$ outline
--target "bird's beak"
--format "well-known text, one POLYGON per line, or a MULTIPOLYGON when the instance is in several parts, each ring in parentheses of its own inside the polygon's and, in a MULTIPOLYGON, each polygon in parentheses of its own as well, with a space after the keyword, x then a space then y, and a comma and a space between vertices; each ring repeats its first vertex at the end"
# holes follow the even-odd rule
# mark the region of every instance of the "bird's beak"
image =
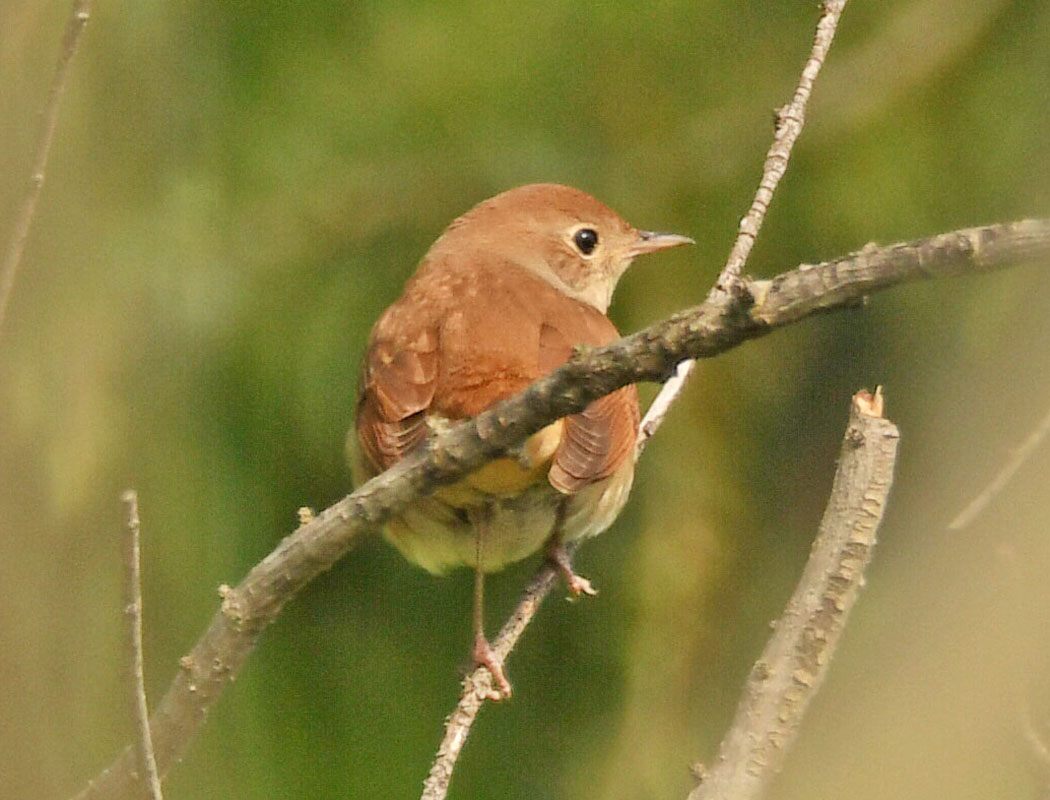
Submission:
POLYGON ((695 244, 694 240, 686 236, 670 233, 646 231, 639 231, 637 240, 631 247, 630 254, 632 258, 636 256, 686 244, 695 244))

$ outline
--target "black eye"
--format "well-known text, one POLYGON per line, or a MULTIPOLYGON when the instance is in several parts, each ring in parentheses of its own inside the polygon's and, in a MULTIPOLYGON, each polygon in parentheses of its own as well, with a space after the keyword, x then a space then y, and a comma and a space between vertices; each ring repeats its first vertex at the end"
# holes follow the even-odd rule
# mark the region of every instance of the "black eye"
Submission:
POLYGON ((573 240, 577 248, 585 255, 590 255, 594 250, 598 244, 598 234, 594 229, 588 228, 583 228, 574 233, 573 240))

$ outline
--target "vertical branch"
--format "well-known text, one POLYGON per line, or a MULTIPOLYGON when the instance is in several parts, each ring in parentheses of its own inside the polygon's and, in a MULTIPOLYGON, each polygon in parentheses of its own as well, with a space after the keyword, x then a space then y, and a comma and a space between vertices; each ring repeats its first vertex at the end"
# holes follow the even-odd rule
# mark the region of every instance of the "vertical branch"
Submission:
POLYGON ((853 397, 850 416, 829 501, 803 575, 762 654, 752 670, 732 724, 719 749, 716 765, 708 772, 698 770, 700 781, 687 800, 747 800, 758 797, 779 769, 786 752, 794 740, 808 705, 819 689, 864 580, 864 572, 872 556, 877 534, 891 486, 899 438, 897 426, 882 417, 882 397, 878 389, 874 396, 862 391, 853 397))
POLYGON ((16 276, 26 245, 39 198, 45 179, 45 172, 56 128, 60 104, 66 86, 71 64, 76 53, 82 32, 90 16, 92 0, 74 0, 72 10, 63 38, 57 67, 42 114, 41 128, 34 154, 29 183, 15 222, 12 237, 0 267, 0 330, 2 330, 7 308, 13 289, 16 276))
POLYGON ((124 593, 127 643, 130 671, 128 682, 129 703, 137 734, 136 745, 140 778, 148 784, 150 800, 162 800, 161 786, 152 742, 144 682, 144 663, 142 645, 142 609, 140 563, 140 523, 137 492, 129 488, 121 497, 125 510, 124 563, 124 593))
MULTIPOLYGON (((730 291, 738 284, 776 189, 787 168, 794 146, 804 126, 806 110, 814 85, 828 54, 847 0, 824 0, 810 54, 804 66, 791 101, 777 111, 774 138, 765 158, 762 176, 749 210, 742 219, 732 249, 711 293, 730 291)), ((675 376, 665 383, 644 416, 639 429, 636 451, 638 455, 661 425, 668 411, 686 384, 696 364, 695 360, 688 360, 678 365, 675 376)))

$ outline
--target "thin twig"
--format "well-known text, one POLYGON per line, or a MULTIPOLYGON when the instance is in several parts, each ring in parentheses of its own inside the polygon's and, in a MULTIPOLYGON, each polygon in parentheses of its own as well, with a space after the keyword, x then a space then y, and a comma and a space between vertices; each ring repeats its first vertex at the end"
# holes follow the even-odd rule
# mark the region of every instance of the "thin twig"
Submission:
POLYGON ((41 128, 35 151, 30 178, 22 204, 17 215, 12 237, 0 268, 0 330, 2 330, 7 308, 35 214, 37 204, 45 179, 45 172, 51 147, 56 129, 60 103, 66 86, 71 64, 77 49, 82 32, 90 16, 92 0, 74 0, 72 11, 63 36, 58 63, 43 112, 41 128))
MULTIPOLYGON (((854 307, 871 293, 910 281, 987 272, 1050 257, 1050 220, 1029 220, 961 230, 882 248, 871 246, 835 261, 799 268, 765 281, 744 281, 743 292, 717 296, 609 345, 577 353, 569 362, 514 397, 437 435, 429 447, 413 453, 300 527, 249 572, 236 588, 221 587, 222 606, 190 653, 181 660, 181 668, 150 721, 160 775, 182 755, 222 693, 252 651, 261 633, 300 590, 346 554, 360 535, 374 529, 404 506, 482 466, 557 419, 580 412, 596 399, 630 383, 666 380, 683 359, 712 357, 814 314, 854 307)), ((77 798, 134 798, 135 792, 133 752, 126 751, 77 798)))
MULTIPOLYGON (((1007 605, 1005 613, 1000 615, 1003 624, 1014 626, 1013 636, 1024 643, 1025 654, 1021 671, 1023 677, 1016 689, 1013 703, 1018 727, 1030 759, 1030 766, 1040 789, 1032 797, 1050 800, 1050 748, 1046 736, 1048 732, 1044 713, 1036 714, 1037 705, 1045 708, 1041 692, 1036 692, 1037 686, 1044 683, 1043 671, 1045 644, 1040 637, 1033 637, 1026 623, 1032 616, 1033 594, 1028 577, 1022 566, 1021 556, 1015 542, 1000 540, 993 549, 996 570, 990 577, 999 588, 998 594, 1003 595, 1007 605)), ((1036 603, 1041 613, 1043 605, 1037 598, 1036 603)))
MULTIPOLYGON (((776 189, 787 168, 795 144, 804 126, 806 109, 814 85, 829 51, 847 0, 824 0, 810 54, 804 66, 791 101, 777 111, 774 138, 765 158, 762 176, 749 210, 741 220, 736 238, 726 262, 711 292, 731 292, 739 283, 745 266, 776 189)), ((668 411, 685 386, 695 367, 695 360, 688 360, 677 366, 675 376, 664 384, 646 413, 639 428, 636 452, 640 454, 649 440, 661 426, 668 411)))
MULTIPOLYGON (((486 667, 478 667, 464 679, 462 695, 456 707, 447 719, 444 735, 424 785, 421 800, 442 800, 446 797, 453 770, 479 711, 493 691, 491 674, 486 667)), ((537 572, 524 592, 516 608, 491 645, 500 662, 505 661, 544 600, 556 582, 557 571, 545 563, 537 572)), ((570 543, 566 549, 573 549, 570 543)))
POLYGON ((150 800, 163 800, 151 735, 144 679, 144 664, 142 642, 142 605, 140 563, 140 523, 137 492, 130 488, 121 495, 126 517, 124 543, 124 592, 127 645, 130 669, 128 684, 130 709, 137 733, 136 744, 139 772, 148 788, 150 800))
POLYGON ((1048 412, 1026 439, 1016 450, 991 481, 948 525, 949 530, 962 530, 973 522, 999 493, 1007 486, 1014 476, 1039 447, 1050 432, 1050 412, 1048 412))
POLYGON ((795 739, 806 708, 819 689, 864 580, 864 572, 872 556, 876 535, 888 498, 899 439, 897 427, 882 417, 882 396, 877 390, 874 396, 862 391, 853 397, 850 416, 829 501, 803 575, 762 654, 752 670, 732 724, 720 746, 717 761, 710 771, 696 770, 701 782, 690 794, 688 800, 751 800, 758 797, 782 764, 785 753, 795 739))
POLYGON ((740 222, 739 231, 726 264, 717 281, 716 288, 729 292, 733 283, 739 279, 758 234, 778 183, 786 171, 793 147, 804 126, 806 108, 814 85, 829 51, 836 32, 837 26, 847 0, 824 0, 812 47, 791 101, 777 111, 774 139, 765 159, 762 178, 750 209, 740 222))
POLYGON ((671 406, 677 399, 691 375, 696 365, 696 360, 690 359, 676 365, 674 373, 662 386, 660 390, 648 408, 639 425, 636 442, 635 453, 636 458, 640 457, 648 442, 656 432, 662 424, 671 406))

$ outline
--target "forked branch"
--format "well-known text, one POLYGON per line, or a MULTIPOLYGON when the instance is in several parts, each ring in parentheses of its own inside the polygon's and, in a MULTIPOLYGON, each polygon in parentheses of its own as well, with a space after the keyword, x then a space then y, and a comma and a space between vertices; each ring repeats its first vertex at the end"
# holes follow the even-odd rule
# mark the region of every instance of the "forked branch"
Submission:
MULTIPOLYGON (((796 142, 804 126, 807 106, 816 80, 827 57, 847 0, 827 0, 823 5, 811 49, 790 102, 777 111, 773 141, 765 159, 761 178, 750 207, 740 222, 737 235, 725 264, 711 291, 709 299, 719 293, 732 292, 737 289, 752 248, 761 228, 775 191, 786 171, 796 142)), ((694 358, 678 363, 674 375, 665 382, 647 411, 640 425, 636 451, 640 454, 649 440, 662 424, 669 409, 677 399, 690 378, 696 363, 694 358)))
MULTIPOLYGON (((813 44, 790 102, 778 111, 773 142, 766 157, 761 178, 750 208, 740 222, 738 232, 725 265, 709 295, 709 301, 739 291, 742 273, 777 187, 787 168, 793 148, 804 126, 806 108, 815 82, 830 49, 846 0, 830 0, 823 5, 813 44)), ((445 733, 426 780, 421 800, 444 800, 455 764, 486 696, 482 691, 487 688, 487 671, 476 670, 464 683, 463 693, 456 708, 446 721, 445 733)), ((690 378, 697 362, 691 358, 679 362, 664 383, 639 424, 635 448, 636 457, 640 456, 648 442, 660 427, 690 378)), ((523 619, 522 630, 550 590, 551 581, 542 567, 510 620, 523 619)), ((500 654, 504 661, 513 645, 511 641, 506 653, 500 654)))
MULTIPOLYGON (((360 534, 373 529, 408 503, 470 472, 556 419, 581 411, 592 401, 629 383, 664 380, 683 359, 712 357, 817 313, 853 307, 873 292, 920 279, 982 273, 1038 260, 1050 260, 1050 220, 1029 220, 962 230, 882 248, 872 247, 834 261, 802 266, 766 281, 743 281, 743 291, 708 300, 608 346, 584 352, 519 395, 439 435, 428 449, 415 453, 321 513, 285 539, 234 588, 223 587, 221 608, 191 652, 181 660, 182 667, 150 721, 158 766, 162 776, 183 753, 225 688, 249 655, 262 631, 304 586, 342 557, 360 534)), ((77 798, 137 798, 133 753, 127 750, 77 798)))

